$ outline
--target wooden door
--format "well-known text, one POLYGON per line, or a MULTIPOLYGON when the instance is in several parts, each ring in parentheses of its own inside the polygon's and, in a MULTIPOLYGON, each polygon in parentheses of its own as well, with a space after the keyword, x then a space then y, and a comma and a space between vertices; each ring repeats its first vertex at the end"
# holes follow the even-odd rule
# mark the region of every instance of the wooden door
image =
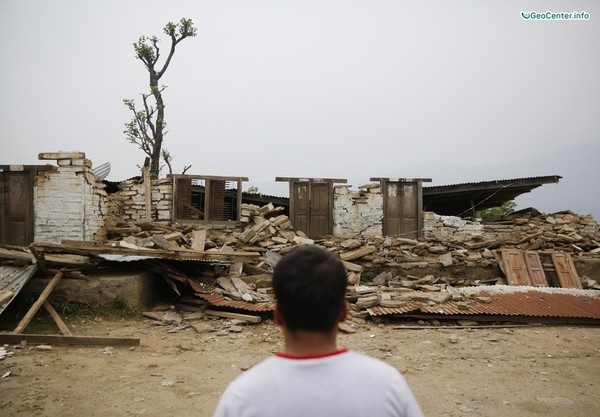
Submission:
POLYGON ((293 201, 291 205, 291 209, 292 221, 294 229, 302 231, 309 236, 310 236, 309 220, 310 210, 309 182, 293 182, 293 201))
POLYGON ((514 249, 504 249, 500 252, 505 266, 505 274, 509 285, 530 285, 532 284, 522 251, 514 249))
POLYGON ((24 170, 20 171, 0 171, 0 243, 3 244, 19 246, 26 246, 33 242, 33 182, 34 170, 24 170))
POLYGON ((573 262, 571 258, 568 254, 562 253, 552 253, 551 257, 555 267, 558 278, 562 288, 574 288, 581 289, 582 287, 581 282, 578 275, 573 262))
POLYGON ((312 183, 310 195, 311 195, 310 216, 310 238, 323 238, 332 233, 332 227, 330 227, 330 217, 332 217, 332 210, 330 204, 331 195, 330 194, 331 185, 328 183, 312 183))
POLYGON ((383 229, 384 236, 398 236, 410 238, 418 238, 421 234, 421 210, 420 187, 418 182, 398 182, 384 181, 383 193, 384 199, 383 206, 384 210, 383 229))
POLYGON ((332 219, 333 215, 332 210, 333 191, 331 183, 327 182, 297 181, 292 184, 293 199, 290 212, 294 228, 303 232, 308 236, 312 238, 321 238, 332 233, 332 219))
POLYGON ((543 267, 541 260, 537 251, 528 250, 524 252, 524 258, 531 283, 534 286, 542 286, 547 287, 548 283, 543 267))

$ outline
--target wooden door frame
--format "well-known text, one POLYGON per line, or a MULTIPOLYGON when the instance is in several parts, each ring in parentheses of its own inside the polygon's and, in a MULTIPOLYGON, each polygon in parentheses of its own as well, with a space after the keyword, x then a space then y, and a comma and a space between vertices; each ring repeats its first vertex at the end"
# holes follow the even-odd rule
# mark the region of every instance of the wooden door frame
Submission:
MULTIPOLYGON (((25 236, 25 240, 27 245, 31 243, 35 240, 35 219, 34 196, 35 178, 39 171, 45 171, 57 168, 51 165, 0 165, 0 174, 6 174, 5 179, 8 183, 8 177, 13 173, 26 173, 28 177, 26 181, 30 192, 30 197, 27 206, 27 228, 25 236)), ((5 243, 9 241, 7 212, 10 196, 7 182, 6 188, 0 191, 0 242, 5 243)))
POLYGON ((378 178, 370 178, 370 181, 380 181, 383 200, 383 204, 382 231, 384 236, 387 236, 389 232, 387 229, 386 214, 388 212, 387 191, 390 183, 398 183, 402 186, 405 184, 411 184, 416 185, 416 193, 415 197, 417 206, 416 221, 416 238, 422 237, 423 221, 423 199, 422 182, 431 182, 431 178, 378 178))
POLYGON ((299 183, 308 183, 309 212, 308 219, 308 231, 302 231, 311 237, 313 233, 312 227, 310 201, 312 201, 312 191, 313 184, 327 184, 328 186, 329 211, 328 216, 328 234, 333 234, 333 220, 334 198, 334 194, 333 189, 334 183, 347 183, 347 179, 319 178, 302 178, 298 177, 294 178, 290 177, 276 177, 276 181, 289 183, 289 217, 295 230, 296 226, 293 224, 295 219, 295 185, 299 183))

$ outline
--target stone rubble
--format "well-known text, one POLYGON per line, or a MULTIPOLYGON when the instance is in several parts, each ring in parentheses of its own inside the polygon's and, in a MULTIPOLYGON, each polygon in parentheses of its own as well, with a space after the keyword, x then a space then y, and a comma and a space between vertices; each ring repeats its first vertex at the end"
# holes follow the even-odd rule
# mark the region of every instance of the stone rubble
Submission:
MULTIPOLYGON (((447 274, 418 273, 431 267, 443 272, 446 268, 481 268, 494 269, 498 267, 497 249, 510 247, 523 250, 562 251, 574 257, 599 259, 600 237, 597 225, 590 216, 580 216, 570 212, 564 212, 547 215, 532 210, 507 216, 492 222, 474 224, 461 219, 427 213, 428 232, 422 239, 410 239, 402 237, 382 237, 341 239, 330 236, 324 239, 312 240, 300 231, 294 231, 289 218, 281 213, 282 209, 270 203, 263 206, 242 204, 242 225, 171 225, 155 222, 116 222, 115 227, 108 232, 110 243, 142 248, 228 252, 257 252, 262 255, 254 261, 233 263, 229 269, 214 273, 211 291, 232 300, 250 303, 274 303, 269 276, 281 256, 299 246, 318 245, 340 256, 347 270, 349 284, 347 296, 353 310, 359 313, 374 306, 398 308, 416 301, 430 305, 452 300, 467 308, 469 302, 490 303, 487 297, 472 298, 461 293, 457 288, 474 285, 507 284, 503 276, 484 281, 473 280, 449 269, 447 274), (440 223, 432 228, 432 222, 440 223)), ((600 285, 593 279, 584 275, 581 279, 583 288, 600 289, 600 285)))

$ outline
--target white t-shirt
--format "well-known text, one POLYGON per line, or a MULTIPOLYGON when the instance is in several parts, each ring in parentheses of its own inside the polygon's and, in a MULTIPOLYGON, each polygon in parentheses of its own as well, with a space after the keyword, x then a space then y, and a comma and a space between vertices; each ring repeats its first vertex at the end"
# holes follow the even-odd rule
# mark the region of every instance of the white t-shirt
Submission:
POLYGON ((265 360, 239 376, 227 388, 223 394, 213 417, 334 417, 338 416, 351 417, 419 417, 424 416, 404 378, 397 369, 378 359, 347 350, 341 350, 324 355, 298 358, 277 354, 265 360))

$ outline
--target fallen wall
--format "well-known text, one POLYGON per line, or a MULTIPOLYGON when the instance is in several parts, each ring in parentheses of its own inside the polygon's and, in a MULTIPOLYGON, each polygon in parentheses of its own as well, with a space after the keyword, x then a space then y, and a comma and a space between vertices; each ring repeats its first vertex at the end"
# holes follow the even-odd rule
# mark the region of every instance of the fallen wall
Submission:
POLYGON ((147 210, 145 186, 143 180, 132 179, 120 182, 120 191, 116 193, 112 194, 108 197, 109 211, 109 217, 113 223, 116 219, 123 222, 150 221, 168 222, 172 221, 173 196, 173 184, 171 179, 151 180, 151 207, 150 211, 151 219, 147 218, 147 210))

